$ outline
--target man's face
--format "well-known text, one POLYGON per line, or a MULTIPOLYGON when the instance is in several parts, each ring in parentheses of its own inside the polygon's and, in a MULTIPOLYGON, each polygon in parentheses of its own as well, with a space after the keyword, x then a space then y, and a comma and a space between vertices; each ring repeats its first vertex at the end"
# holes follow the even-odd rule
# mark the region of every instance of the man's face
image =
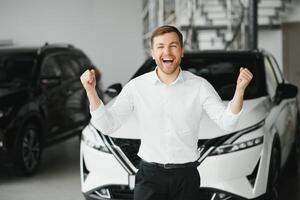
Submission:
POLYGON ((157 65, 160 69, 163 72, 167 74, 173 74, 179 66, 179 65, 181 61, 181 57, 183 57, 183 48, 181 47, 179 39, 176 33, 172 32, 154 37, 151 51, 153 59, 155 59, 157 65))

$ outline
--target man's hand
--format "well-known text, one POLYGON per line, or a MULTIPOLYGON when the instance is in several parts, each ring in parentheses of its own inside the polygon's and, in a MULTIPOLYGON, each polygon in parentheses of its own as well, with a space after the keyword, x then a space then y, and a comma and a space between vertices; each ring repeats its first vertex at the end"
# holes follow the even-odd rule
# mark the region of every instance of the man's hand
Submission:
POLYGON ((235 93, 231 103, 231 109, 232 113, 236 114, 239 113, 242 108, 243 104, 243 100, 244 94, 246 88, 249 84, 253 77, 253 75, 248 69, 241 67, 240 69, 240 73, 238 77, 237 82, 235 93))
POLYGON ((86 91, 88 99, 89 99, 90 107, 91 111, 93 111, 95 110, 100 106, 101 102, 100 98, 99 98, 95 88, 96 86, 96 79, 95 72, 92 68, 92 70, 87 70, 81 75, 80 79, 82 84, 86 91))
POLYGON ((253 77, 253 74, 246 68, 241 67, 240 69, 240 73, 238 77, 237 82, 236 90, 242 92, 244 92, 246 88, 249 84, 253 77))
POLYGON ((95 90, 96 84, 96 78, 94 69, 89 70, 89 69, 87 70, 82 74, 80 78, 81 82, 87 93, 92 91, 95 90))

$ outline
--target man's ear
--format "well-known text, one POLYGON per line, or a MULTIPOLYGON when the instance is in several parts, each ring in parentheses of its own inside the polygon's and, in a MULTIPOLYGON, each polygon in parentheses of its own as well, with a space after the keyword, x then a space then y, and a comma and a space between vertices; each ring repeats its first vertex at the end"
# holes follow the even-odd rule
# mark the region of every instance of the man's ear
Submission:
POLYGON ((182 47, 182 51, 181 58, 185 57, 184 56, 184 49, 182 47))
POLYGON ((154 55, 153 49, 151 47, 150 51, 151 49, 151 55, 153 60, 155 60, 154 55))

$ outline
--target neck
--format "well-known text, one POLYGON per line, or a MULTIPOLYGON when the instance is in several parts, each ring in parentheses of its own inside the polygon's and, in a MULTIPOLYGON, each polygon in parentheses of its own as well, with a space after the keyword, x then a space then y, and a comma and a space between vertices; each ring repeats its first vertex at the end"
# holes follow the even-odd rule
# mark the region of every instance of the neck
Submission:
POLYGON ((161 81, 166 84, 168 85, 172 83, 176 80, 178 76, 180 71, 180 67, 177 67, 177 68, 174 72, 170 74, 164 72, 159 68, 161 67, 157 67, 157 68, 156 72, 158 77, 160 80, 161 81))

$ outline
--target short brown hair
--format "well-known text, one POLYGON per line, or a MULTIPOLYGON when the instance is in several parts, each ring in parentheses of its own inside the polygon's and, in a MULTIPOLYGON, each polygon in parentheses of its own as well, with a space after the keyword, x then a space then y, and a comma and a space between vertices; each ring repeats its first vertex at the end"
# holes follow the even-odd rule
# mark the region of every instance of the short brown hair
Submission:
POLYGON ((182 34, 176 27, 168 25, 164 25, 159 27, 155 30, 154 30, 151 36, 150 40, 151 44, 150 45, 152 49, 153 45, 153 41, 155 37, 159 36, 164 34, 173 32, 177 34, 181 47, 183 47, 183 38, 182 34))

